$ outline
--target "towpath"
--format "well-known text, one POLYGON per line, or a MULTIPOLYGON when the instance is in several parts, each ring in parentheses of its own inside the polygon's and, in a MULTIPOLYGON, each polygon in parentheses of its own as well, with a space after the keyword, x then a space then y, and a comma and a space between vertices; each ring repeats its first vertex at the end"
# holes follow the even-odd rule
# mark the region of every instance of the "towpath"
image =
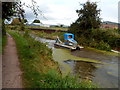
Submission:
POLYGON ((9 35, 8 34, 7 40, 7 44, 4 51, 2 61, 2 88, 22 88, 22 76, 21 78, 22 73, 20 69, 20 64, 19 59, 17 53, 16 45, 14 39, 9 35))

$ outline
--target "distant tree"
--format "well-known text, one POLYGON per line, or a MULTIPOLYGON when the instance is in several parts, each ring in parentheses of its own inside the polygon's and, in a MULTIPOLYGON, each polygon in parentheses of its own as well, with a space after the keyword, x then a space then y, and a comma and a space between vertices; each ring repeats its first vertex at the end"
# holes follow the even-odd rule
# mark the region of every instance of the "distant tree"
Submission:
POLYGON ((27 23, 28 22, 27 19, 24 19, 24 23, 27 23))
POLYGON ((11 23, 11 25, 20 25, 21 23, 19 19, 18 18, 14 18, 11 23))
POLYGON ((35 19, 33 22, 34 23, 40 23, 40 20, 35 19))
POLYGON ((87 1, 85 4, 81 4, 83 8, 79 9, 81 10, 76 10, 76 11, 78 14, 78 19, 73 23, 71 25, 69 29, 69 32, 72 32, 78 34, 78 35, 84 33, 88 32, 88 33, 92 30, 90 29, 94 29, 99 28, 101 22, 100 15, 100 10, 97 9, 97 5, 96 2, 91 2, 87 1))
POLYGON ((19 18, 14 18, 11 23, 11 25, 20 25, 22 21, 22 23, 27 23, 27 19, 21 19, 21 20, 20 22, 19 18))
POLYGON ((60 27, 63 27, 63 24, 61 24, 60 27))

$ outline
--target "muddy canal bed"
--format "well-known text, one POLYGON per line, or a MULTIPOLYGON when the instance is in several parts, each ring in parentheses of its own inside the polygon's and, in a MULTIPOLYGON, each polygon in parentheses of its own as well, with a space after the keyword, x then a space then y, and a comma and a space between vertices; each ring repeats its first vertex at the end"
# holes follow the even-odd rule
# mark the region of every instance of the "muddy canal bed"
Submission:
POLYGON ((50 40, 37 37, 32 35, 35 39, 36 40, 47 44, 48 47, 52 49, 53 53, 53 59, 58 62, 60 68, 63 75, 63 76, 69 74, 74 75, 72 76, 76 75, 82 79, 87 79, 93 81, 93 83, 97 84, 102 88, 118 88, 118 58, 120 58, 118 54, 118 56, 110 55, 105 55, 101 53, 91 50, 87 49, 83 49, 80 51, 73 51, 71 52, 70 50, 61 48, 55 48, 54 46, 55 40, 50 40))

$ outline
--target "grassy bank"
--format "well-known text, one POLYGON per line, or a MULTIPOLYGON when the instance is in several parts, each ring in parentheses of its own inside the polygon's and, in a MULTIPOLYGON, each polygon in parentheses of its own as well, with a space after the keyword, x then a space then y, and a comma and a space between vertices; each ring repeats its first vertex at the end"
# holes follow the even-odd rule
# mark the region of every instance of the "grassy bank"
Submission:
POLYGON ((77 78, 69 77, 71 76, 62 77, 59 70, 58 65, 55 61, 52 60, 52 51, 48 48, 47 48, 45 44, 39 42, 34 40, 33 38, 29 37, 29 36, 26 32, 24 35, 11 31, 8 32, 12 35, 16 42, 17 47, 21 65, 21 68, 23 72, 23 76, 24 86, 28 88, 95 88, 96 86, 91 83, 87 81, 78 81, 77 78))

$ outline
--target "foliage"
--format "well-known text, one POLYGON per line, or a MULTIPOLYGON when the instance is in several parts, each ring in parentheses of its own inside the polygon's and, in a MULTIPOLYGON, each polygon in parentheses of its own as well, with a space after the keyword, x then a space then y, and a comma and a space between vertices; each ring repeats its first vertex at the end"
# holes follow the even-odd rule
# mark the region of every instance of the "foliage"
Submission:
POLYGON ((19 18, 14 18, 11 23, 11 25, 20 25, 21 23, 22 21, 22 23, 26 23, 27 21, 27 19, 21 19, 21 22, 20 22, 19 18))
POLYGON ((27 19, 24 19, 23 22, 26 23, 28 22, 27 19))
POLYGON ((20 18, 24 18, 24 11, 22 7, 21 2, 2 2, 2 25, 3 23, 2 28, 2 34, 5 35, 6 33, 5 27, 4 23, 5 19, 10 20, 10 19, 12 16, 16 16, 20 18))
POLYGON ((35 19, 32 23, 40 23, 40 20, 35 19))
POLYGON ((83 8, 80 8, 82 9, 76 11, 78 14, 79 18, 73 23, 71 25, 68 31, 74 34, 75 34, 77 41, 78 39, 79 44, 92 47, 103 50, 105 50, 109 51, 114 48, 120 48, 120 37, 119 30, 115 30, 105 29, 99 29, 99 28, 101 21, 100 16, 99 18, 100 12, 101 11, 97 9, 97 4, 93 2, 92 3, 88 1, 84 4, 82 4, 83 8))
POLYGON ((16 8, 19 8, 17 6, 18 2, 2 2, 2 18, 4 19, 8 19, 8 20, 12 17, 10 16, 14 16, 16 12, 16 10, 15 12, 16 8))
POLYGON ((23 23, 24 23, 25 22, 27 21, 25 19, 24 22, 22 22, 21 18, 22 19, 24 19, 24 12, 25 14, 23 7, 24 6, 25 6, 29 8, 33 11, 34 15, 36 15, 37 18, 38 14, 38 11, 42 16, 40 9, 39 11, 39 6, 36 5, 36 3, 38 3, 33 0, 31 0, 32 5, 27 5, 24 3, 23 3, 19 0, 17 1, 19 2, 2 2, 2 34, 5 35, 6 35, 5 24, 4 23, 5 19, 9 20, 14 16, 18 18, 19 18, 19 20, 21 23, 21 30, 25 30, 23 29, 25 28, 23 23))
POLYGON ((80 37, 76 36, 76 38, 79 43, 80 44, 84 46, 88 46, 99 49, 104 50, 110 51, 112 48, 120 48, 120 35, 117 30, 107 29, 106 30, 104 29, 105 30, 99 29, 93 29, 91 33, 89 33, 90 37, 86 37, 83 35, 80 37))
POLYGON ((110 29, 102 30, 103 29, 98 29, 96 30, 92 30, 91 37, 95 39, 97 42, 101 42, 102 41, 108 44, 109 44, 109 46, 113 48, 117 47, 120 48, 120 35, 117 30, 112 29, 114 30, 110 29))
POLYGON ((16 42, 19 56, 20 58, 21 67, 23 72, 23 77, 24 83, 26 88, 96 88, 96 86, 89 82, 88 81, 84 82, 77 82, 79 81, 75 78, 69 76, 63 77, 61 75, 58 71, 58 69, 57 65, 51 58, 52 54, 51 50, 46 47, 46 45, 37 41, 35 41, 30 37, 29 36, 29 31, 25 31, 27 32, 23 35, 19 35, 21 34, 11 31, 8 32, 14 37, 14 38, 16 42))
POLYGON ((99 28, 100 24, 100 22, 101 22, 99 17, 100 13, 100 10, 97 10, 97 4, 94 2, 90 2, 88 1, 84 4, 80 4, 84 7, 79 10, 76 10, 76 11, 78 14, 78 19, 74 22, 76 23, 72 23, 69 29, 69 32, 71 32, 78 35, 79 37, 82 33, 83 34, 87 36, 91 31, 91 29, 94 29, 99 28))

